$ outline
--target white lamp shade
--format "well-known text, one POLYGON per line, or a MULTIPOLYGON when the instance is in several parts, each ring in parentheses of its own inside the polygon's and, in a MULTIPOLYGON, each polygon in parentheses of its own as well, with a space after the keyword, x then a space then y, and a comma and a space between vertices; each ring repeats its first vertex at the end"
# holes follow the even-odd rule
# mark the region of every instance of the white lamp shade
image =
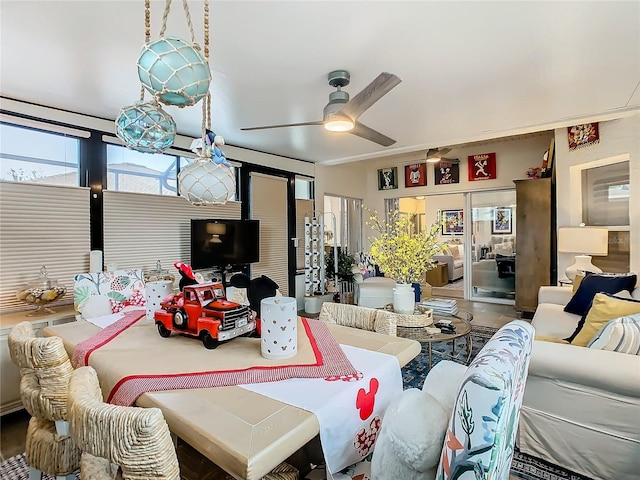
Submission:
POLYGON ((605 256, 608 252, 608 229, 597 227, 562 227, 559 229, 558 242, 558 251, 565 253, 575 253, 579 254, 605 256))
POLYGON ((576 253, 575 259, 575 263, 566 268, 565 273, 568 279, 573 280, 578 272, 592 272, 599 273, 603 271, 591 263, 591 255, 605 256, 608 252, 608 229, 600 227, 560 227, 558 234, 558 251, 565 253, 576 253))

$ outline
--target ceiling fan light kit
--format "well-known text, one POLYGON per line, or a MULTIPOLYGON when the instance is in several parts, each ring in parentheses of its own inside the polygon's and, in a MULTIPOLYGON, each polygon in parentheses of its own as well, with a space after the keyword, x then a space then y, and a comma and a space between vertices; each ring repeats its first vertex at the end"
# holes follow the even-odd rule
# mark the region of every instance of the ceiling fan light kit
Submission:
POLYGON ((329 94, 329 101, 323 109, 323 120, 319 121, 241 128, 245 131, 300 126, 322 125, 327 130, 335 132, 346 132, 384 146, 389 146, 395 143, 394 140, 358 122, 358 118, 375 103, 401 82, 397 76, 389 73, 383 72, 351 100, 348 93, 341 88, 350 84, 350 74, 345 70, 336 70, 328 73, 328 83, 337 90, 329 94))
POLYGON ((450 152, 453 149, 449 148, 432 148, 428 149, 425 155, 425 159, 427 163, 436 163, 440 162, 443 158, 443 156, 450 152))

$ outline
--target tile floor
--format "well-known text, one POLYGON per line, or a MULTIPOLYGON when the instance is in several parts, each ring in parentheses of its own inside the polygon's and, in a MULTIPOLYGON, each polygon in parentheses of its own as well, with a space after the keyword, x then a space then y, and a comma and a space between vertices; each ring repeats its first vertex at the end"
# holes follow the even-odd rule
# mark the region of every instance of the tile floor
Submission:
MULTIPOLYGON (((29 419, 29 415, 23 410, 0 417, 0 460, 3 461, 17 454, 24 452, 26 430, 29 419)), ((461 299, 456 299, 460 308, 472 312, 474 316, 473 323, 479 325, 498 328, 512 320, 519 317, 513 306, 480 302, 472 302, 461 299)))

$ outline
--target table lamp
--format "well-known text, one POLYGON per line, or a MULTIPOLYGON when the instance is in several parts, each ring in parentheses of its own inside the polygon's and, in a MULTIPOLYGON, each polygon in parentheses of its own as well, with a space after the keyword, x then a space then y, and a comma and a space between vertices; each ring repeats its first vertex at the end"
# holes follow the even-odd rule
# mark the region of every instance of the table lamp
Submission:
POLYGON ((604 227, 582 227, 563 227, 559 228, 558 241, 558 251, 565 253, 578 253, 575 256, 575 263, 566 268, 565 272, 568 279, 573 280, 579 271, 598 273, 603 271, 591 263, 592 255, 605 256, 608 252, 608 229, 604 227))

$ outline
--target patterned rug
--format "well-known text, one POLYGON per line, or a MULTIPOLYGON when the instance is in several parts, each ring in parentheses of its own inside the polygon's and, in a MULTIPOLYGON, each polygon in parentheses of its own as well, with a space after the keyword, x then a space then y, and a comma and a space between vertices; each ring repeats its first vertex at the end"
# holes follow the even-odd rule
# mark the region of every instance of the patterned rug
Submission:
MULTIPOLYGON (((423 344, 421 353, 413 360, 402 369, 403 385, 405 389, 410 388, 422 388, 422 384, 429 371, 427 346, 423 344)), ((491 327, 487 327, 472 325, 472 330, 470 336, 466 338, 459 338, 455 340, 456 354, 460 363, 464 363, 466 351, 466 342, 470 339, 472 343, 472 357, 473 359, 485 344, 495 333, 497 329, 491 327)), ((451 341, 447 342, 440 342, 432 344, 433 352, 433 366, 446 357, 437 354, 439 352, 451 355, 453 345, 451 341)))

